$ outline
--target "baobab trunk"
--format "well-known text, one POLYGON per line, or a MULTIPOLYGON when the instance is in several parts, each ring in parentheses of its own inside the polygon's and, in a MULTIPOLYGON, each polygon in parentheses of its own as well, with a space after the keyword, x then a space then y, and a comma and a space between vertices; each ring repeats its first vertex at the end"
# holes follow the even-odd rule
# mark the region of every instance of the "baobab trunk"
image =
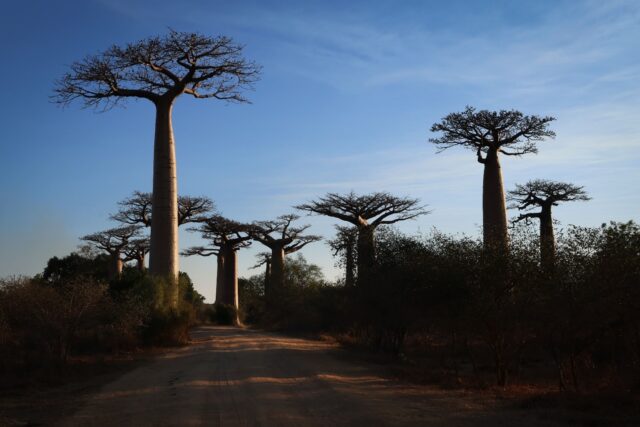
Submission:
POLYGON ((358 229, 357 249, 358 253, 358 285, 362 286, 370 280, 372 270, 375 264, 375 253, 374 230, 371 226, 367 225, 368 226, 360 226, 358 229))
POLYGON ((551 206, 543 206, 540 216, 540 240, 541 262, 542 268, 547 272, 552 272, 555 265, 555 241, 551 210, 551 206))
POLYGON ((265 261, 265 272, 264 287, 264 291, 265 295, 269 294, 271 290, 271 259, 270 261, 269 259, 265 261))
POLYGON ((345 256, 346 258, 345 262, 346 266, 345 279, 345 285, 348 287, 353 287, 355 284, 354 270, 355 266, 353 246, 351 241, 347 244, 345 256))
POLYGON ((224 272, 225 276, 224 285, 224 291, 222 303, 226 305, 231 305, 238 309, 238 286, 237 263, 237 253, 233 248, 229 248, 225 255, 225 265, 224 272))
POLYGON ((225 280, 226 276, 224 272, 225 266, 225 258, 224 254, 221 249, 217 256, 217 263, 216 286, 216 297, 215 302, 218 303, 222 302, 223 298, 224 298, 223 294, 225 289, 225 280))
POLYGON ((118 251, 110 255, 109 274, 109 279, 112 280, 118 279, 121 277, 123 266, 122 260, 118 251))
POLYGON ((279 246, 272 248, 272 256, 271 258, 272 262, 271 271, 270 286, 271 288, 269 293, 268 298, 272 298, 280 294, 284 287, 284 260, 285 258, 284 249, 279 246))
POLYGON ((168 281, 170 289, 170 306, 176 308, 178 303, 178 274, 179 270, 178 257, 178 228, 177 179, 175 148, 172 126, 172 102, 165 99, 156 102, 156 115, 154 149, 153 180, 151 242, 149 268, 152 275, 164 278, 168 281))
POLYGON ((483 189, 483 227, 484 245, 486 249, 495 250, 499 252, 506 253, 508 249, 507 218, 505 196, 502 176, 497 149, 490 148, 484 162, 483 189))

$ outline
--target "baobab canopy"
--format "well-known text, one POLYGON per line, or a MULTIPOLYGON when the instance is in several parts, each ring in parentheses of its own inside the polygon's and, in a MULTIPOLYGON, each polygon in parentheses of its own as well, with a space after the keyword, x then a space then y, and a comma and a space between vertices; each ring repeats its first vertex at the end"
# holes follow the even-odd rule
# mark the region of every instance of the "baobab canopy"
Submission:
POLYGON ((195 33, 179 32, 172 30, 165 37, 157 36, 130 43, 123 47, 114 45, 100 54, 86 56, 83 60, 73 63, 69 72, 56 82, 54 101, 65 104, 79 98, 88 106, 101 106, 106 109, 129 97, 145 98, 155 102, 164 96, 176 96, 183 93, 198 98, 215 98, 229 101, 246 102, 241 90, 250 89, 257 79, 260 67, 241 56, 242 46, 234 43, 230 38, 224 36, 210 37, 195 33))

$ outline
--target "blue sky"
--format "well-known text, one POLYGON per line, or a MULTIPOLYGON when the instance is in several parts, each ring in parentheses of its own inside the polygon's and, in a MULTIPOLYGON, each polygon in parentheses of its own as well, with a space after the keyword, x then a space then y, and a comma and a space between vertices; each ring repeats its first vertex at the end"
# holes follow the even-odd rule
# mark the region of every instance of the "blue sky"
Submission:
MULTIPOLYGON (((223 214, 241 221, 272 218, 292 211, 291 206, 329 192, 366 192, 382 190, 419 198, 434 211, 429 216, 401 225, 402 230, 413 233, 436 227, 447 232, 477 233, 481 222, 481 167, 470 150, 452 150, 439 154, 428 142, 430 124, 467 105, 490 109, 518 109, 528 114, 555 115, 556 140, 540 143, 540 154, 502 160, 506 188, 533 178, 567 180, 585 186, 594 200, 556 208, 556 218, 563 224, 597 225, 607 220, 639 220, 640 194, 636 187, 640 180, 640 3, 636 1, 305 1, 184 1, 87 0, 77 1, 13 0, 4 3, 0 23, 3 65, 0 69, 2 90, 0 156, 3 160, 0 187, 0 276, 39 273, 50 256, 71 253, 82 235, 109 227, 108 216, 132 190, 151 190, 153 107, 140 100, 101 114, 76 105, 63 109, 49 103, 53 83, 72 62, 107 47, 174 30, 227 35, 246 46, 245 56, 264 66, 262 79, 249 95, 252 105, 234 105, 208 100, 179 99, 174 112, 180 194, 211 196, 223 214)), ((200 291, 211 299, 214 294, 215 263, 211 258, 182 259, 181 269, 189 273, 200 291)), ((337 274, 327 246, 318 242, 302 251, 309 260, 322 266, 330 279, 337 274)), ((304 216, 313 233, 331 237, 333 220, 304 216)), ((264 249, 257 245, 240 253, 240 274, 253 274, 254 253, 264 249)), ((200 242, 197 237, 181 232, 181 247, 200 242)))

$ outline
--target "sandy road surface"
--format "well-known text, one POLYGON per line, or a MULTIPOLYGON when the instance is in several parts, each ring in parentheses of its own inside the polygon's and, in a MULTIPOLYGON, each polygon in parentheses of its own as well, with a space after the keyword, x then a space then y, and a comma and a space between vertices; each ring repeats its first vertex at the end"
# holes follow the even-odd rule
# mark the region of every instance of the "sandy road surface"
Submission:
POLYGON ((459 392, 449 392, 404 384, 376 374, 376 367, 354 362, 339 356, 341 350, 327 343, 241 329, 221 327, 204 327, 192 332, 193 344, 164 354, 153 361, 126 374, 104 387, 71 417, 61 421, 61 426, 182 426, 199 425, 222 426, 441 426, 506 426, 549 425, 536 416, 523 411, 497 410, 459 392))

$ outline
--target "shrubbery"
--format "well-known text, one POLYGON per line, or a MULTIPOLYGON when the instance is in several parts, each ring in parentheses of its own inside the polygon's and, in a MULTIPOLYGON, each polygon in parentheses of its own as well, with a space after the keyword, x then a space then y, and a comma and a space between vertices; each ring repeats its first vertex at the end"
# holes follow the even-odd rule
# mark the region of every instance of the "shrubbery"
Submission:
POLYGON ((381 230, 377 235, 377 265, 370 281, 351 288, 329 285, 313 273, 302 258, 288 259, 289 281, 271 309, 265 310, 261 287, 262 275, 241 281, 241 299, 246 319, 279 329, 341 332, 354 341, 381 351, 437 360, 440 370, 456 377, 465 374, 485 382, 487 369, 493 372, 494 382, 502 386, 514 378, 519 381, 542 376, 564 388, 596 387, 614 383, 619 386, 640 388, 640 226, 630 222, 609 224, 594 228, 570 227, 559 233, 555 268, 551 271, 541 268, 537 230, 521 225, 511 231, 509 255, 484 250, 480 239, 447 235, 435 231, 425 236, 408 236, 392 229, 381 230))
POLYGON ((50 260, 44 273, 34 278, 10 278, 0 281, 0 368, 7 369, 23 366, 27 372, 37 368, 65 364, 70 356, 103 352, 115 352, 132 349, 142 345, 162 345, 183 343, 188 340, 188 328, 196 322, 196 314, 204 299, 195 290, 188 276, 182 272, 179 279, 179 310, 168 309, 168 284, 162 280, 154 279, 132 268, 125 268, 121 279, 110 282, 106 282, 103 258, 72 254, 62 259, 54 258, 50 260))

